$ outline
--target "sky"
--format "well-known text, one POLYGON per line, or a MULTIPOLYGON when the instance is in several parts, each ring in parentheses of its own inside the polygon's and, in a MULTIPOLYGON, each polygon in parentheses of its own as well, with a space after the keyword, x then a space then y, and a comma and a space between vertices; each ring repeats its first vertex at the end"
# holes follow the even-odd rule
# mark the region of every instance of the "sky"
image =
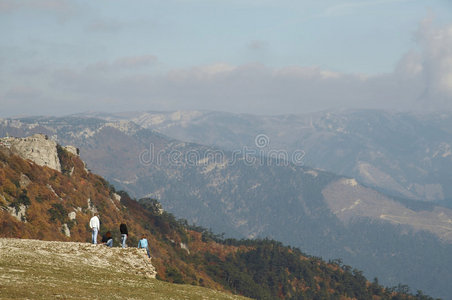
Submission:
POLYGON ((361 0, 351 1, 329 0, 167 0, 163 1, 145 0, 0 0, 0 117, 36 115, 62 115, 96 111, 101 112, 183 110, 210 110, 258 114, 306 113, 331 109, 380 109, 400 111, 452 111, 452 0, 361 0))

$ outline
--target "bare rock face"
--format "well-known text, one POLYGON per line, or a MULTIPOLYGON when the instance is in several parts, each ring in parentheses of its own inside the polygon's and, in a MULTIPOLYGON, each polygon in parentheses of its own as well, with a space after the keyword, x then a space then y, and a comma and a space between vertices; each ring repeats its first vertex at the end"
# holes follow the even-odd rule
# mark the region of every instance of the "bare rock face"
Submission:
POLYGON ((20 205, 17 209, 13 207, 8 207, 7 209, 11 215, 17 219, 19 221, 26 222, 26 214, 27 208, 24 204, 20 204, 20 205))
POLYGON ((68 212, 68 217, 71 221, 76 219, 76 212, 74 211, 69 213, 68 212))
POLYGON ((64 149, 69 152, 73 154, 74 155, 79 156, 79 151, 76 147, 72 146, 65 146, 64 149))
POLYGON ((45 135, 39 134, 32 135, 34 136, 23 138, 19 138, 9 137, 0 139, 0 143, 4 146, 8 147, 12 152, 20 156, 25 159, 30 160, 37 164, 41 166, 46 166, 50 168, 61 172, 61 168, 60 161, 58 157, 57 148, 57 143, 54 141, 48 139, 45 135))
POLYGON ((70 237, 71 236, 70 231, 70 230, 67 224, 66 223, 62 225, 62 232, 68 237, 70 237))
POLYGON ((31 181, 25 174, 21 174, 19 183, 21 188, 23 189, 27 187, 31 182, 31 181))

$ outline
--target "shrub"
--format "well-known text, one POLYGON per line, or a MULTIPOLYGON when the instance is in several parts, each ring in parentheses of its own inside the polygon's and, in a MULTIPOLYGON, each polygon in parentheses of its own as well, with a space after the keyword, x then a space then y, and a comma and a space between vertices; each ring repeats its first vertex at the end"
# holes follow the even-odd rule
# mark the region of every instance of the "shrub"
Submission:
POLYGON ((72 161, 71 156, 66 150, 59 145, 57 145, 57 154, 60 161, 61 168, 61 172, 66 175, 69 175, 74 165, 72 161))
POLYGON ((6 179, 5 184, 3 186, 3 191, 12 196, 15 196, 16 194, 17 187, 8 179, 6 179))
POLYGON ((22 190, 22 191, 18 198, 14 200, 14 201, 10 203, 10 207, 14 207, 17 214, 19 210, 21 205, 29 206, 31 203, 26 190, 22 190))
POLYGON ((173 267, 168 267, 166 270, 166 278, 174 283, 180 284, 184 284, 183 276, 182 275, 179 271, 179 270, 173 267))
POLYGON ((68 223, 68 216, 67 218, 68 213, 67 211, 61 203, 55 203, 51 205, 53 206, 48 210, 48 212, 50 215, 50 219, 53 223, 54 222, 57 220, 61 222, 62 223, 68 223))

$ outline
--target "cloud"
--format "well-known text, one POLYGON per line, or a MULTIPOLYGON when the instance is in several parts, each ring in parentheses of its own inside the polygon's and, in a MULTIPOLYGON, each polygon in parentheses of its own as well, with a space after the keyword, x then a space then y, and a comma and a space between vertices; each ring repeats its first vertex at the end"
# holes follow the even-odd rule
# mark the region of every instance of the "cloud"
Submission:
MULTIPOLYGON (((416 42, 418 43, 419 49, 411 51, 404 56, 399 62, 393 75, 393 79, 406 84, 410 84, 412 88, 419 91, 411 103, 421 109, 434 110, 452 109, 452 24, 442 26, 442 27, 435 26, 432 18, 426 18, 420 25, 415 37, 416 42)), ((408 90, 411 87, 407 86, 408 90)))
POLYGON ((421 60, 419 62, 422 66, 424 74, 429 86, 434 93, 442 94, 447 96, 452 97, 452 24, 441 28, 434 27, 432 19, 427 19, 422 22, 417 34, 417 39, 422 48, 422 53, 421 60))
MULTIPOLYGON (((416 36, 419 48, 408 53, 400 60, 394 72, 380 75, 347 74, 316 67, 289 66, 281 68, 273 68, 260 64, 233 65, 220 63, 184 69, 176 69, 164 74, 157 75, 130 73, 104 76, 100 77, 83 71, 58 75, 58 86, 70 88, 72 92, 80 93, 87 97, 127 99, 127 109, 206 109, 267 114, 315 111, 330 108, 370 108, 395 110, 432 109, 452 109, 452 25, 436 28, 431 21, 426 20, 420 26, 416 36)), ((138 67, 144 64, 152 64, 156 59, 152 56, 138 56, 119 59, 109 64, 103 65, 109 70, 138 67)))
POLYGON ((399 76, 411 78, 419 75, 423 72, 424 68, 422 62, 422 56, 418 53, 414 51, 410 51, 410 52, 404 55, 399 61, 396 67, 395 71, 399 76))
POLYGON ((77 93, 80 98, 94 100, 98 98, 112 98, 127 99, 127 105, 123 105, 125 109, 206 109, 268 114, 313 111, 330 107, 355 106, 380 108, 392 102, 394 98, 402 101, 406 95, 397 89, 390 78, 380 77, 365 78, 359 75, 340 74, 318 68, 291 67, 275 69, 258 64, 235 66, 219 64, 184 70, 174 70, 164 75, 146 75, 104 76, 100 77, 88 72, 79 72, 61 71, 55 77, 55 87, 63 88, 69 93, 77 93))
MULTIPOLYGON (((165 110, 188 109, 222 110, 235 112, 265 114, 310 112, 332 108, 368 108, 398 110, 452 110, 452 25, 435 26, 432 21, 427 19, 420 25, 416 35, 416 40, 419 46, 402 57, 393 72, 379 75, 351 74, 342 73, 314 66, 290 66, 275 68, 260 64, 236 65, 221 63, 171 70, 165 73, 158 73, 152 68, 158 61, 156 57, 150 54, 124 57, 111 61, 103 61, 85 66, 55 70, 51 78, 44 82, 40 81, 36 86, 40 87, 37 99, 64 99, 65 109, 73 112, 90 110, 113 111, 136 110, 165 110)), ((29 91, 20 88, 10 89, 5 87, 7 99, 29 99, 33 97, 33 90, 29 91)), ((55 110, 55 105, 49 100, 42 100, 45 105, 36 105, 43 110, 55 110)), ((26 81, 33 80, 31 75, 26 81)), ((21 111, 21 107, 17 106, 16 110, 21 111)))
POLYGON ((230 76, 228 75, 238 67, 224 63, 216 63, 210 65, 200 66, 187 69, 182 69, 172 70, 165 76, 167 80, 175 82, 187 82, 196 80, 200 82, 205 81, 214 81, 223 76, 230 76))

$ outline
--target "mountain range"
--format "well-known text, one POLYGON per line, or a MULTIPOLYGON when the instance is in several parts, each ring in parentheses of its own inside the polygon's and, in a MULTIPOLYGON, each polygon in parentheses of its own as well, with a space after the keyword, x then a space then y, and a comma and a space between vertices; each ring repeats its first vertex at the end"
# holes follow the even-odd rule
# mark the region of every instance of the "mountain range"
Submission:
MULTIPOLYGON (((427 300, 431 298, 418 291, 415 296, 409 293, 407 287, 402 285, 389 289, 381 286, 376 279, 371 283, 363 276, 362 272, 338 261, 327 263, 318 258, 306 255, 296 248, 283 246, 280 242, 269 240, 225 240, 202 228, 195 228, 165 212, 157 201, 150 199, 132 200, 127 193, 118 191, 101 177, 90 172, 78 155, 80 151, 71 146, 63 147, 43 135, 37 134, 29 137, 0 139, 0 244, 0 266, 3 272, 2 296, 31 298, 40 297, 96 297, 100 291, 104 295, 147 298, 151 297, 168 298, 177 295, 192 299, 202 293, 200 289, 185 287, 169 287, 152 281, 152 277, 173 283, 200 286, 259 299, 422 299, 427 300), (125 221, 129 228, 128 249, 89 244, 90 234, 88 223, 92 213, 99 213, 101 221, 101 234, 111 231, 118 246, 119 224, 125 221), (153 259, 146 258, 145 252, 132 248, 141 235, 147 235, 153 259), (34 239, 80 243, 43 242, 23 239, 34 239), (19 236, 22 240, 4 239, 19 236), (140 286, 131 289, 135 283, 140 286)), ((237 298, 222 294, 206 291, 202 298, 237 298)))
MULTIPOLYGON (((147 128, 132 121, 104 115, 101 119, 88 116, 76 116, 61 118, 47 118, 43 117, 5 120, 1 123, 0 134, 5 135, 23 136, 38 132, 42 132, 64 144, 72 144, 79 148, 82 157, 88 164, 87 168, 103 175, 118 188, 127 190, 132 196, 157 198, 165 209, 188 221, 237 238, 270 237, 299 248, 308 253, 329 259, 340 258, 346 263, 364 270, 367 276, 380 278, 381 283, 392 285, 402 282, 419 288, 433 295, 447 298, 452 292, 447 283, 452 279, 449 270, 452 265, 451 250, 451 223, 452 215, 450 209, 437 205, 443 200, 420 201, 384 193, 382 188, 375 189, 369 184, 363 185, 356 179, 305 166, 306 161, 302 164, 275 157, 269 157, 260 152, 274 144, 270 133, 261 131, 251 132, 253 147, 238 146, 239 152, 229 147, 229 151, 215 147, 177 140, 163 135, 161 130, 147 128), (264 138, 264 148, 255 137, 259 135, 264 138)), ((212 130, 217 135, 215 127, 202 125, 203 130, 212 130)), ((185 122, 180 128, 190 128, 190 122, 185 122)), ((218 135, 218 140, 228 140, 227 136, 218 135)), ((308 158, 309 151, 304 150, 303 158, 308 158)), ((209 135, 205 134, 205 143, 209 144, 209 135)), ((187 118, 185 114, 179 114, 181 119, 187 118)))
POLYGON ((303 151, 304 155, 302 163, 311 167, 323 169, 342 175, 352 177, 365 184, 382 190, 395 196, 448 205, 452 205, 451 169, 452 165, 452 115, 445 113, 401 113, 373 110, 328 111, 308 114, 269 116, 263 116, 217 112, 189 111, 165 112, 143 112, 116 114, 91 114, 107 120, 125 120, 132 121, 144 128, 152 129, 166 135, 180 140, 218 147, 232 151, 246 147, 266 152, 280 150, 289 152, 303 151), (266 147, 256 147, 256 138, 260 135, 265 135, 267 139, 266 147))

